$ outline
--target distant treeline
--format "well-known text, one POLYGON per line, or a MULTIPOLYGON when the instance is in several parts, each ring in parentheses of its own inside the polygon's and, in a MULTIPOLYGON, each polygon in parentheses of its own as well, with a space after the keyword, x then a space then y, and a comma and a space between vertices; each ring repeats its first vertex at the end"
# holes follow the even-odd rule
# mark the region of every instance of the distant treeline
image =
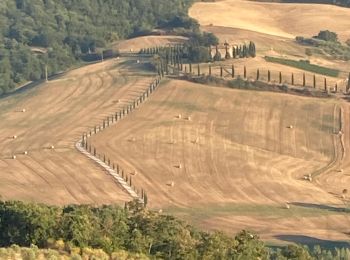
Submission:
POLYGON ((0 5, 0 94, 11 90, 17 85, 30 80, 36 80, 43 77, 44 68, 47 64, 49 74, 54 74, 67 68, 80 61, 81 57, 105 47, 111 42, 135 36, 149 34, 154 28, 161 27, 167 29, 171 28, 178 34, 190 34, 200 29, 196 21, 188 17, 188 9, 194 0, 107 0, 103 1, 89 0, 66 1, 46 0, 1 0, 0 5), (36 48, 35 54, 31 49, 36 48))

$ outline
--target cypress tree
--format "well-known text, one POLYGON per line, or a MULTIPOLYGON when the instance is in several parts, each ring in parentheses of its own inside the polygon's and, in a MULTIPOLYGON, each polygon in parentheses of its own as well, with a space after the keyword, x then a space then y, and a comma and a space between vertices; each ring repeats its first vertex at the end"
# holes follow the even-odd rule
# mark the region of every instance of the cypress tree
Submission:
POLYGON ((198 71, 198 76, 200 76, 200 65, 198 63, 197 67, 198 71))
POLYGON ((256 80, 258 81, 260 77, 260 72, 258 68, 257 71, 257 75, 256 80))
POLYGON ((232 78, 236 77, 235 76, 235 69, 233 64, 232 66, 232 78))
POLYGON ((247 70, 245 65, 244 67, 244 77, 246 80, 247 76, 247 70))
POLYGON ((229 52, 228 49, 229 44, 228 44, 226 41, 224 45, 225 47, 225 59, 230 59, 231 57, 229 52))
POLYGON ((220 61, 221 59, 221 55, 218 49, 218 45, 216 45, 216 49, 214 57, 214 61, 220 61))
POLYGON ((305 88, 306 84, 306 80, 305 73, 303 73, 303 85, 305 88))
POLYGON ((220 77, 223 77, 223 68, 224 67, 220 66, 220 77))
POLYGON ((291 78, 291 84, 294 85, 294 73, 292 73, 291 78))
POLYGON ((313 87, 316 88, 316 75, 314 75, 313 78, 313 87))
POLYGON ((249 47, 249 55, 254 58, 256 57, 256 48, 255 43, 251 41, 249 47))
POLYGON ((233 46, 232 51, 232 58, 236 58, 236 46, 233 46))
POLYGON ((349 72, 348 79, 347 86, 346 89, 347 94, 348 93, 350 89, 350 74, 349 72))
POLYGON ((144 207, 146 207, 148 203, 148 197, 146 191, 144 194, 144 200, 143 198, 144 202, 144 207))
POLYGON ((193 64, 189 63, 189 69, 191 75, 192 73, 192 65, 193 64))
POLYGON ((272 81, 271 80, 271 73, 269 69, 268 71, 268 82, 272 81))
POLYGON ((279 75, 279 83, 282 84, 282 72, 280 72, 279 75))
POLYGON ((327 91, 327 78, 324 78, 324 90, 327 91))
POLYGON ((210 77, 212 72, 211 65, 212 64, 209 64, 209 75, 210 77))

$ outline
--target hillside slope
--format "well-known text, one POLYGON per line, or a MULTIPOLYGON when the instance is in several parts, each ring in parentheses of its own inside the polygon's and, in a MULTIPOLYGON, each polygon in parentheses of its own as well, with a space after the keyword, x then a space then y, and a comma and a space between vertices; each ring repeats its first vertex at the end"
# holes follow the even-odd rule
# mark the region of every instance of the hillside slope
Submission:
POLYGON ((80 138, 82 133, 89 131, 96 125, 100 124, 105 117, 116 111, 135 97, 145 89, 153 79, 151 74, 137 74, 132 66, 137 66, 135 61, 129 62, 110 60, 103 63, 88 66, 69 72, 65 76, 41 85, 31 90, 1 99, 0 106, 0 173, 0 194, 3 199, 17 199, 21 200, 43 202, 51 204, 67 204, 72 203, 87 204, 104 204, 128 201, 130 197, 123 191, 115 181, 77 151, 74 145, 80 138), (16 160, 12 159, 13 155, 17 156, 16 160), (29 155, 24 155, 25 150, 29 155), (56 147, 52 151, 51 146, 56 147), (22 112, 23 108, 27 112, 22 112))

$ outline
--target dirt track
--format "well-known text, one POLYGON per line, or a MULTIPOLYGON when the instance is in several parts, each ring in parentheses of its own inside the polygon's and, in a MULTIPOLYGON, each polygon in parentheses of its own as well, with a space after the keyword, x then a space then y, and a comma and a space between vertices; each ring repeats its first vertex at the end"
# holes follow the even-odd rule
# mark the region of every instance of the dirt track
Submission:
MULTIPOLYGON (((129 196, 120 189, 113 179, 75 150, 74 145, 82 133, 88 131, 108 116, 144 90, 153 79, 148 75, 133 76, 133 68, 129 63, 118 62, 113 60, 81 68, 70 72, 63 77, 49 82, 29 91, 2 99, 0 105, 1 112, 0 117, 0 171, 0 194, 4 198, 38 201, 53 204, 84 203, 102 204, 120 202, 130 200, 129 196), (11 159, 14 154, 18 158, 15 160, 11 159), (15 134, 18 139, 12 139, 15 134), (26 150, 29 155, 23 155, 26 150), (55 150, 49 149, 53 145, 55 150), (21 112, 24 107, 25 113, 21 112)), ((137 64, 134 60, 130 64, 137 64)))

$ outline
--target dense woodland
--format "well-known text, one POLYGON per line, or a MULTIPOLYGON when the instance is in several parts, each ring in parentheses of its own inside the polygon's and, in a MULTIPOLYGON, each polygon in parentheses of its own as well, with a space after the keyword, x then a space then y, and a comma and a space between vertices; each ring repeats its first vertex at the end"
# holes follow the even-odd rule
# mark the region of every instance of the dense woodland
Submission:
POLYGON ((148 33, 153 29, 159 27, 165 28, 169 27, 176 28, 176 33, 198 33, 198 24, 187 16, 187 11, 194 0, 107 0, 103 1, 89 0, 1 0, 0 5, 0 93, 5 92, 26 81, 39 79, 43 77, 44 68, 47 64, 49 75, 54 74, 71 66, 79 61, 82 54, 94 51, 98 48, 102 48, 114 41, 148 33), (32 49, 36 49, 35 54, 32 49))
POLYGON ((193 227, 171 216, 161 214, 147 210, 141 205, 136 202, 130 202, 123 208, 116 206, 93 207, 84 205, 59 207, 11 201, 0 201, 0 247, 8 247, 14 244, 27 247, 35 245, 41 248, 50 248, 69 253, 83 254, 91 249, 102 249, 109 257, 122 252, 128 252, 132 255, 138 254, 139 259, 187 259, 306 259, 350 259, 350 253, 349 249, 322 250, 318 245, 311 250, 305 247, 291 245, 284 248, 276 249, 269 248, 255 235, 246 231, 242 231, 233 238, 220 232, 209 233, 200 231, 193 227))

